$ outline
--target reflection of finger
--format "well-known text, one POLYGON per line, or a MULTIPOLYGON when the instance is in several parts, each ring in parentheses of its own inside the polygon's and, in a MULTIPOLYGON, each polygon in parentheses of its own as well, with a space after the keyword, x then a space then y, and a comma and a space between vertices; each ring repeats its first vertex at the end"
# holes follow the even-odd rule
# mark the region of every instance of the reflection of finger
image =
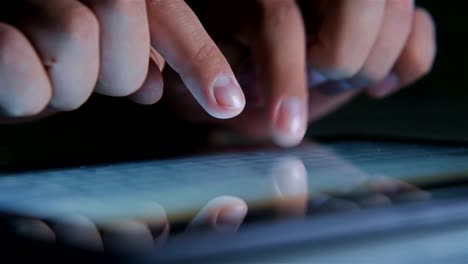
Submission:
POLYGON ((15 219, 10 221, 10 226, 14 229, 12 230, 16 235, 24 237, 28 239, 31 239, 43 242, 56 242, 56 234, 49 225, 44 222, 40 220, 32 219, 26 219, 20 218, 22 219, 15 219))
POLYGON ((79 215, 70 215, 65 218, 55 221, 52 227, 56 233, 57 239, 58 242, 62 243, 76 247, 83 248, 88 250, 101 251, 103 250, 103 246, 101 237, 97 228, 93 222, 86 217, 79 215))
POLYGON ((248 208, 245 202, 239 198, 227 196, 223 196, 211 200, 195 217, 189 225, 188 228, 190 230, 207 227, 219 232, 236 232, 243 222, 247 214, 248 208))
POLYGON ((381 82, 370 88, 369 92, 370 96, 377 98, 385 97, 396 91, 399 88, 404 87, 416 81, 425 75, 431 70, 436 54, 435 27, 429 12, 419 8, 414 11, 413 24, 411 33, 408 41, 394 68, 394 73, 389 75, 389 77, 381 82))
POLYGON ((277 196, 275 200, 276 206, 275 204, 276 212, 281 216, 304 216, 307 208, 308 192, 308 185, 307 172, 302 161, 298 159, 292 158, 290 159, 285 159, 278 162, 273 170, 272 178, 274 190, 277 196))
POLYGON ((285 146, 293 146, 298 144, 303 138, 306 131, 307 115, 306 116, 307 93, 305 67, 305 30, 299 8, 293 0, 281 0, 277 1, 263 0, 261 4, 263 8, 262 27, 259 36, 253 44, 253 52, 256 69, 267 99, 268 115, 273 138, 278 145, 285 146))
POLYGON ((133 252, 137 252, 141 251, 150 250, 154 245, 151 231, 147 225, 142 223, 138 221, 129 220, 127 221, 120 221, 112 223, 107 224, 101 227, 101 231, 103 244, 106 251, 114 252, 118 253, 133 252))
POLYGON ((156 203, 152 203, 145 206, 145 210, 146 216, 143 218, 138 219, 139 221, 148 226, 148 227, 151 232, 155 245, 161 245, 166 242, 170 232, 170 225, 167 216, 166 212, 163 207, 156 203))
POLYGON ((355 203, 361 207, 364 208, 380 207, 390 205, 391 201, 388 197, 381 193, 377 193, 371 190, 353 190, 351 193, 338 195, 338 198, 344 199, 351 202, 355 203))
POLYGON ((222 119, 231 118, 241 113, 245 105, 245 97, 225 57, 203 27, 201 23, 185 1, 177 0, 165 0, 153 1, 147 0, 147 4, 150 22, 150 30, 153 47, 165 58, 167 62, 180 76, 193 95, 204 109, 213 116, 222 119))
POLYGON ((322 196, 317 199, 311 199, 309 203, 308 210, 308 214, 314 215, 315 214, 321 215, 322 214, 330 214, 343 212, 347 212, 356 211, 360 209, 359 205, 356 202, 344 199, 337 198, 325 196, 322 196))
POLYGON ((382 175, 377 175, 374 179, 370 184, 370 189, 374 191, 382 194, 390 198, 393 202, 397 203, 414 202, 430 200, 432 196, 431 193, 422 190, 417 187, 401 181, 400 180, 382 175))

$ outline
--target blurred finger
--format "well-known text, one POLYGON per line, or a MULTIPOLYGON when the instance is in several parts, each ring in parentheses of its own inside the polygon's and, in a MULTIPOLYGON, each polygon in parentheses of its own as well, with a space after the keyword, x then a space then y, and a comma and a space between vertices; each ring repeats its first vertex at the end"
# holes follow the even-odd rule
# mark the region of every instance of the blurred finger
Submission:
POLYGON ((154 245, 151 231, 147 225, 138 221, 130 220, 125 221, 124 220, 108 224, 100 227, 104 248, 107 251, 120 254, 125 253, 129 253, 140 252, 152 249, 154 245))
POLYGON ((91 220, 86 217, 82 215, 68 215, 67 217, 63 217, 59 220, 54 222, 52 227, 57 237, 57 242, 66 244, 66 245, 88 250, 97 251, 103 251, 103 245, 101 236, 97 227, 91 220))
POLYGON ((338 0, 336 1, 327 1, 323 11, 326 13, 320 28, 314 40, 309 47, 308 60, 310 68, 309 71, 309 79, 315 85, 322 83, 319 88, 325 93, 332 95, 352 88, 344 82, 333 82, 353 77, 361 70, 368 56, 378 37, 384 16, 386 0, 338 0))
POLYGON ((391 0, 386 2, 385 17, 377 40, 363 67, 357 75, 346 81, 355 89, 359 89, 367 87, 384 79, 390 72, 401 53, 411 31, 411 27, 413 18, 414 4, 414 0, 391 0))
POLYGON ((144 251, 154 249, 155 246, 159 246, 166 242, 169 235, 170 226, 165 209, 157 203, 151 202, 149 203, 140 201, 136 204, 132 205, 135 210, 130 218, 118 219, 111 222, 103 222, 98 225, 101 231, 104 248, 111 251, 120 253, 131 252, 131 253, 144 251))
POLYGON ((14 117, 8 117, 8 115, 2 116, 0 116, 0 124, 18 124, 35 121, 50 117, 58 113, 58 111, 54 109, 50 108, 46 108, 46 109, 39 113, 40 114, 30 115, 26 117, 18 117, 12 118, 14 117))
POLYGON ((231 118, 241 113, 245 105, 245 97, 226 59, 205 30, 196 16, 186 3, 181 0, 163 0, 159 1, 147 0, 147 4, 150 22, 150 30, 153 47, 164 57, 169 65, 178 73, 185 84, 203 108, 214 117, 224 119, 231 118))
POLYGON ((164 89, 164 83, 162 73, 165 63, 164 59, 153 49, 151 49, 151 57, 149 69, 148 74, 145 81, 140 89, 131 95, 129 98, 135 102, 140 104, 147 105, 151 105, 156 103, 162 98, 164 89))
POLYGON ((49 74, 53 89, 51 104, 54 108, 61 110, 74 110, 83 104, 90 96, 96 83, 99 71, 99 23, 91 10, 79 2, 72 0, 51 0, 46 4, 41 0, 27 0, 29 10, 36 10, 35 14, 29 11, 30 16, 23 19, 19 22, 22 29, 32 42, 39 54, 49 74))
POLYGON ((405 47, 402 52, 391 74, 384 80, 369 89, 369 95, 375 98, 383 98, 393 93, 402 87, 408 86, 421 78, 431 71, 434 61, 436 53, 435 26, 431 15, 423 9, 417 8, 414 13, 412 28, 411 33, 405 47))
POLYGON ((0 109, 3 115, 16 118, 33 116, 40 113, 48 104, 52 95, 52 87, 46 72, 38 55, 33 47, 25 36, 18 30, 8 24, 0 23, 0 109))
POLYGON ((150 56, 150 42, 149 27, 145 0, 81 0, 94 12, 100 24, 100 70, 98 86, 96 87, 96 91, 103 94, 113 96, 126 96, 131 94, 141 87, 148 73, 148 64, 150 56))
POLYGON ((260 32, 252 44, 255 68, 266 96, 268 117, 273 138, 276 143, 283 146, 290 146, 297 145, 302 139, 306 131, 307 118, 306 114, 307 104, 307 93, 305 67, 305 30, 300 11, 294 0, 260 0, 263 12, 260 32))
POLYGON ((55 243, 56 241, 56 234, 48 224, 43 221, 38 219, 20 218, 17 218, 10 220, 9 225, 12 231, 15 235, 34 240, 42 242, 55 243))

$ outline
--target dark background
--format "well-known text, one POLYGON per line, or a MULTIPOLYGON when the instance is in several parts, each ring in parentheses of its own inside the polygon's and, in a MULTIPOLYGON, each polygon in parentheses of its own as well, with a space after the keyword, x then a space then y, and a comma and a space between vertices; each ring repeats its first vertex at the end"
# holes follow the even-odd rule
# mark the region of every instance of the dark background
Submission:
MULTIPOLYGON (((129 103, 126 99, 106 98, 96 96, 77 112, 63 114, 38 122, 19 125, 0 125, 0 167, 6 169, 13 163, 15 167, 36 166, 47 166, 51 164, 73 165, 94 162, 147 158, 176 155, 202 147, 206 131, 202 128, 178 122, 170 113, 161 111, 161 105, 149 108, 129 103)), ((315 136, 347 135, 400 136, 412 138, 426 138, 468 140, 468 97, 467 68, 468 56, 467 48, 468 18, 466 8, 461 0, 425 0, 417 3, 429 10, 434 16, 437 27, 438 51, 435 65, 431 74, 413 86, 388 99, 376 101, 370 100, 363 96, 346 105, 337 112, 311 125, 310 135, 315 136)))

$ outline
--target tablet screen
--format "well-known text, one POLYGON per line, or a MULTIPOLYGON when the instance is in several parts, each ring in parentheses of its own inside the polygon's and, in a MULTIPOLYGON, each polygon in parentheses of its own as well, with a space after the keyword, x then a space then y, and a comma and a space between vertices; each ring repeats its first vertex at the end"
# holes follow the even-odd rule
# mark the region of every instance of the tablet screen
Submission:
POLYGON ((97 227, 132 225, 136 223, 151 227, 152 223, 166 223, 167 234, 183 231, 192 226, 201 226, 216 229, 218 215, 224 214, 224 230, 237 230, 250 222, 287 218, 340 213, 440 199, 457 195, 456 189, 468 182, 468 148, 461 146, 450 146, 383 142, 341 141, 320 144, 308 142, 294 149, 263 148, 244 150, 232 150, 175 159, 145 161, 128 163, 35 171, 2 173, 0 179, 0 211, 6 214, 44 220, 48 223, 61 222, 78 223, 77 219, 83 219, 97 227))

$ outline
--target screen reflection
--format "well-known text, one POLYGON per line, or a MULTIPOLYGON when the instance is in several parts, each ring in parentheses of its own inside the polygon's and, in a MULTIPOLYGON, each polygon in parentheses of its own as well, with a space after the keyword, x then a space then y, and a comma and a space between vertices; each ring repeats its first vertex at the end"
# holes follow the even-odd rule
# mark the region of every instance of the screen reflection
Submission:
MULTIPOLYGON (((246 226, 264 221, 279 221, 283 219, 313 217, 318 217, 329 214, 341 214, 402 203, 423 201, 431 199, 431 194, 397 178, 386 175, 380 169, 376 173, 363 170, 362 164, 367 162, 366 157, 337 154, 336 149, 311 142, 306 142, 300 148, 286 152, 267 148, 252 156, 244 163, 238 160, 234 163, 229 163, 207 159, 200 161, 210 163, 214 170, 198 169, 209 175, 224 170, 227 174, 208 177, 210 184, 195 186, 206 197, 211 197, 193 213, 180 214, 174 217, 175 208, 168 207, 166 202, 157 199, 158 195, 138 197, 139 187, 134 185, 128 185, 129 192, 112 204, 112 200, 108 197, 98 202, 106 201, 108 207, 129 210, 129 204, 119 205, 119 201, 131 200, 132 210, 117 217, 103 216, 83 209, 94 204, 84 204, 54 213, 52 217, 15 217, 7 219, 16 234, 43 241, 58 243, 100 252, 135 252, 163 248, 167 241, 181 239, 185 236, 209 231, 213 233, 234 233, 246 226), (155 198, 149 202, 149 197, 155 198)), ((191 203, 190 199, 198 199, 191 193, 174 192, 178 199, 191 203)), ((237 159, 231 148, 222 153, 230 153, 229 160, 237 159)), ((186 175, 199 174, 196 166, 186 175)), ((92 201, 99 201, 95 195, 92 201)), ((245 158, 245 152, 241 157, 245 158)))

